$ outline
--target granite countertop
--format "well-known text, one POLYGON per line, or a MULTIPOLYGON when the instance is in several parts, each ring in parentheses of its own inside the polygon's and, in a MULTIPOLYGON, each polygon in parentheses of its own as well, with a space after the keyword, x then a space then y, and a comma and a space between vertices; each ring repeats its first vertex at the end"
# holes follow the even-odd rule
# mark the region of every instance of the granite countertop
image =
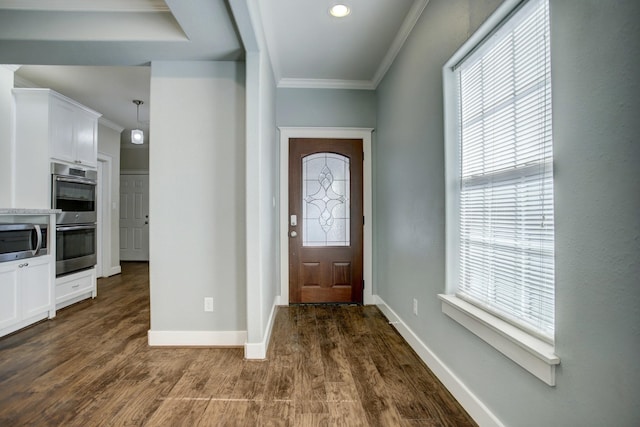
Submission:
POLYGON ((57 214, 63 212, 59 209, 36 209, 14 208, 0 208, 0 215, 40 215, 57 214))

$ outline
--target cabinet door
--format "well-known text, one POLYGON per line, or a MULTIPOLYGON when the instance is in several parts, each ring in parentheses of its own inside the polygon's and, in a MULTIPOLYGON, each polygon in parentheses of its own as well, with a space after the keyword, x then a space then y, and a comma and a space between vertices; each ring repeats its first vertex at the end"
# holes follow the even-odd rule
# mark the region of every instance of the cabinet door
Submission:
POLYGON ((51 310, 52 298, 52 284, 49 265, 51 258, 50 256, 27 259, 20 265, 24 265, 20 270, 20 282, 23 312, 21 317, 26 318, 51 310))
POLYGON ((74 141, 76 148, 76 160, 83 165, 88 166, 97 167, 97 120, 94 116, 80 110, 77 110, 74 121, 74 141))
POLYGON ((20 320, 20 316, 18 292, 18 263, 13 262, 0 265, 0 329, 2 329, 16 323, 20 320))
POLYGON ((50 121, 51 157, 68 162, 75 162, 74 135, 74 125, 75 107, 61 100, 55 98, 51 98, 50 111, 50 121))

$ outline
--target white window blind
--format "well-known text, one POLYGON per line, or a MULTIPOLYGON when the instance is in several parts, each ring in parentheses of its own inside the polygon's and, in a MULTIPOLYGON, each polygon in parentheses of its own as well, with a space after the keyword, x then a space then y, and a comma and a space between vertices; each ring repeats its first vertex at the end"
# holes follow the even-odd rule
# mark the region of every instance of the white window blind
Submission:
POLYGON ((551 342, 554 334, 554 241, 549 16, 547 0, 530 0, 517 10, 488 38, 456 66, 459 115, 460 192, 459 205, 459 279, 457 295, 551 342))

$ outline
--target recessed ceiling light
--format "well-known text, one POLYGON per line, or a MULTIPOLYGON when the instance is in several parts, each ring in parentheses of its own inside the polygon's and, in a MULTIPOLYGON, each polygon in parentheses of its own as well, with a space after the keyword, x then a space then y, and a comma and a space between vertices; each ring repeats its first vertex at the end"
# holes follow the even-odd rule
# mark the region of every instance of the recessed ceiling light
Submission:
POLYGON ((332 16, 340 18, 345 17, 350 14, 350 9, 347 5, 343 4, 336 4, 330 8, 329 12, 332 16))

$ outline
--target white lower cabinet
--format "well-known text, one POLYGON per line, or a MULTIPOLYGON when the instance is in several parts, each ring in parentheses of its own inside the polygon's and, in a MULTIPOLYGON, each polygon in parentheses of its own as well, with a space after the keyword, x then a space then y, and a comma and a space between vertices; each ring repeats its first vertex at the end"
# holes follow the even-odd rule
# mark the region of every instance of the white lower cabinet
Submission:
POLYGON ((45 318, 51 318, 55 316, 55 310, 52 303, 52 256, 44 256, 3 263, 0 264, 0 336, 13 332, 45 318))
POLYGON ((97 295, 97 283, 96 272, 95 267, 90 269, 84 270, 79 272, 56 278, 55 295, 56 309, 62 308, 88 298, 95 298, 97 295))
POLYGON ((3 330, 19 322, 20 318, 20 302, 19 293, 18 272, 17 263, 10 263, 0 264, 0 330, 3 330))

